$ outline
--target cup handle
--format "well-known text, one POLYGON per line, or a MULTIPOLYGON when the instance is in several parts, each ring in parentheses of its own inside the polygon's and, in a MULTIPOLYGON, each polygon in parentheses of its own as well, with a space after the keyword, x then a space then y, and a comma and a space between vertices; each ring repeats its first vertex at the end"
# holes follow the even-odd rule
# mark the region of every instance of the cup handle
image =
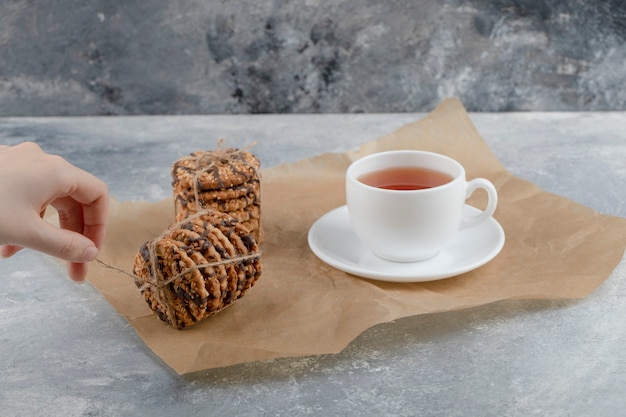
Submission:
POLYGON ((498 199, 496 188, 489 180, 482 178, 477 178, 467 182, 466 193, 466 199, 469 198, 476 189, 481 188, 487 192, 488 196, 488 201, 487 206, 481 214, 470 216, 465 215, 463 216, 461 228, 464 229, 476 226, 491 217, 495 211, 497 205, 498 199))

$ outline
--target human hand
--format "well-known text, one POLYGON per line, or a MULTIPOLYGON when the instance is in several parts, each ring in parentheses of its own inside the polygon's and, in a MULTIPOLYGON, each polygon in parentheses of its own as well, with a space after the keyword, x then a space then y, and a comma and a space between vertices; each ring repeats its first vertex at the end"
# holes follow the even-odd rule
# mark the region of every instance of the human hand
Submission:
POLYGON ((24 143, 11 147, 0 144, 0 256, 5 258, 13 255, 24 247, 30 248, 68 261, 67 271, 70 278, 79 282, 83 281, 87 272, 87 263, 95 259, 104 238, 108 211, 108 190, 106 184, 92 175, 72 165, 61 157, 47 154, 35 143, 24 143), (56 227, 42 219, 48 205, 57 209, 60 227, 56 227))

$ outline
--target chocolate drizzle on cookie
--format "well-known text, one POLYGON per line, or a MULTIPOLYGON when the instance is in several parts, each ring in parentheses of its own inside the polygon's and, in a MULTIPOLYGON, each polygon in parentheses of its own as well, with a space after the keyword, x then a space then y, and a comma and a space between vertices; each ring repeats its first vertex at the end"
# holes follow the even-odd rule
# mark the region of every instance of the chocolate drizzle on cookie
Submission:
POLYGON ((176 220, 179 221, 192 214, 204 209, 212 209, 227 213, 239 220, 251 231, 258 242, 262 241, 262 231, 260 217, 260 161, 246 149, 231 148, 223 149, 219 141, 217 150, 209 151, 198 151, 179 159, 173 164, 171 169, 175 208, 176 220))
POLYGON ((135 258, 134 266, 135 282, 147 303, 160 319, 179 329, 191 327, 197 322, 222 310, 244 295, 259 279, 261 272, 260 250, 250 231, 237 220, 226 214, 213 211, 202 211, 191 216, 169 228, 160 236, 142 246, 135 258))
POLYGON ((160 319, 177 329, 185 329, 231 305, 245 294, 260 278, 262 267, 259 244, 262 233, 260 222, 260 180, 258 159, 245 150, 225 149, 216 151, 195 153, 174 163, 172 171, 176 209, 176 222, 156 238, 143 244, 134 258, 134 275, 100 259, 95 260, 104 267, 116 270, 131 277, 147 303, 160 319), (220 188, 209 185, 218 183, 220 188))

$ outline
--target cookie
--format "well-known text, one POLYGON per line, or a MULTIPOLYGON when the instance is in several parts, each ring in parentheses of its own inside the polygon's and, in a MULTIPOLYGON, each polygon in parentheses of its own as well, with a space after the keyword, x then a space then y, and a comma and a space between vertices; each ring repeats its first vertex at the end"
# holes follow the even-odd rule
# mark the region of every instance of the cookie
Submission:
POLYGON ((205 211, 192 216, 173 226, 156 239, 143 245, 135 257, 134 266, 135 282, 147 303, 160 319, 178 329, 188 328, 227 307, 244 295, 260 278, 262 267, 258 245, 251 232, 242 222, 227 214, 218 212, 205 211))
POLYGON ((234 148, 220 149, 212 151, 199 151, 178 160, 173 164, 171 169, 176 221, 180 221, 187 217, 203 209, 215 210, 226 213, 231 213, 249 227, 258 243, 261 243, 263 234, 261 229, 260 212, 261 197, 260 190, 260 178, 259 173, 260 163, 254 155, 247 151, 234 148))
POLYGON ((253 180, 258 180, 258 171, 260 167, 260 162, 251 152, 234 148, 209 151, 198 151, 176 161, 171 168, 174 188, 179 187, 202 190, 215 190, 224 189, 247 183, 253 180))
MULTIPOLYGON (((217 207, 213 207, 212 209, 228 214, 241 221, 247 221, 251 219, 260 219, 260 205, 249 205, 240 210, 222 210, 217 207)), ((186 201, 182 201, 176 200, 176 220, 177 222, 181 221, 197 212, 195 202, 190 203, 186 201)))
POLYGON ((205 200, 226 200, 248 196, 260 196, 260 182, 258 179, 254 179, 247 182, 226 188, 214 189, 195 189, 193 188, 179 182, 173 185, 174 195, 190 200, 195 198, 197 192, 199 197, 205 200))
POLYGON ((236 211, 241 211, 250 206, 260 206, 259 200, 258 196, 246 196, 223 200, 206 200, 202 198, 202 193, 199 196, 199 201, 196 201, 194 197, 188 198, 179 195, 175 197, 176 210, 184 210, 191 214, 192 214, 203 209, 211 209, 223 212, 236 211))

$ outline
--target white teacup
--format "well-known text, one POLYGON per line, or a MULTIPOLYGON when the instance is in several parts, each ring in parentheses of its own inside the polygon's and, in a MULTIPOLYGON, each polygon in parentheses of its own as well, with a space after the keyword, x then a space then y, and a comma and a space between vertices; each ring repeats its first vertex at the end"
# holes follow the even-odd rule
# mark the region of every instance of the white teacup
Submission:
POLYGON ((466 182, 465 171, 462 165, 453 159, 440 154, 422 151, 399 150, 371 154, 353 162, 346 171, 346 194, 347 206, 352 227, 361 241, 378 256, 387 260, 399 262, 415 262, 431 258, 463 228, 473 227, 489 219, 497 207, 497 192, 492 183, 483 177, 466 182), (481 214, 467 217, 463 215, 465 200, 478 188, 484 189, 488 195, 487 207, 481 214), (401 187, 397 184, 386 184, 394 189, 381 188, 386 176, 389 181, 411 183, 401 187), (430 188, 415 189, 424 178, 435 182, 430 188))

